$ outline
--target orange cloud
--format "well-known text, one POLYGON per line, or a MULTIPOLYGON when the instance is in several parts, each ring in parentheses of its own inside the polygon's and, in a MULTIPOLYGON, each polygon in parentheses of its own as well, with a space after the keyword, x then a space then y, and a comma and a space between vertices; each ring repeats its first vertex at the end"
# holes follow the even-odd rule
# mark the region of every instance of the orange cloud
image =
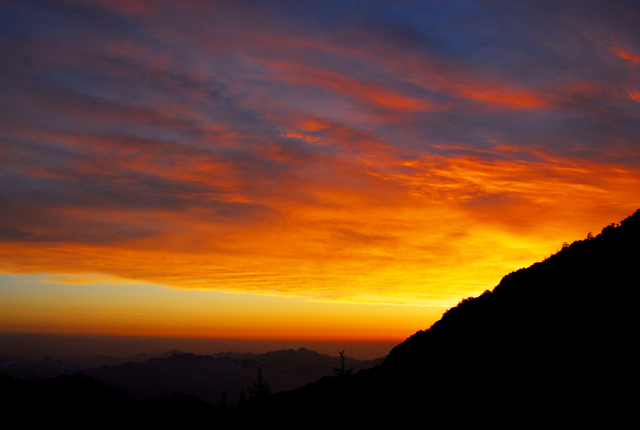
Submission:
POLYGON ((389 109, 413 111, 413 110, 426 111, 437 109, 434 105, 428 101, 406 96, 398 92, 391 91, 388 86, 371 82, 362 81, 322 69, 301 66, 292 64, 276 63, 270 62, 268 66, 279 71, 279 78, 289 83, 300 83, 313 85, 345 95, 365 104, 389 109))
POLYGON ((432 91, 448 93, 460 98, 480 101, 494 105, 499 105, 516 109, 536 109, 549 107, 550 104, 543 93, 535 92, 508 82, 499 82, 477 74, 460 64, 436 58, 425 59, 412 56, 383 45, 379 45, 380 52, 374 55, 360 51, 349 52, 350 55, 358 55, 366 59, 371 67, 385 72, 397 79, 402 80, 432 91))
POLYGON ((640 102, 640 91, 636 90, 629 90, 628 94, 630 98, 638 102, 640 102))
MULTIPOLYGON (((556 157, 524 162, 517 159, 488 160, 478 157, 425 156, 414 160, 380 152, 377 158, 349 158, 330 166, 330 176, 298 176, 279 183, 287 192, 251 193, 239 188, 238 201, 265 208, 263 217, 224 220, 202 205, 173 210, 127 209, 122 211, 87 208, 49 208, 49 216, 70 221, 58 226, 57 241, 32 243, 20 241, 4 242, 0 255, 3 270, 18 273, 94 273, 188 289, 215 290, 310 297, 345 302, 388 302, 442 306, 452 305, 460 296, 475 294, 495 285, 504 273, 552 254, 561 243, 585 236, 588 231, 596 231, 611 220, 610 208, 618 208, 620 219, 639 205, 635 191, 640 185, 640 173, 628 167, 576 161, 556 157), (90 235, 81 243, 77 226, 84 225, 110 229, 109 220, 114 220, 131 231, 144 230, 146 234, 93 243, 90 235)), ((26 225, 35 236, 53 233, 50 226, 26 225)))
POLYGON ((478 86, 469 86, 459 88, 459 95, 470 99, 483 101, 492 104, 498 104, 517 109, 523 109, 542 108, 549 107, 548 103, 538 95, 524 91, 510 90, 503 87, 493 88, 488 88, 483 84, 478 86))
POLYGON ((610 52, 615 55, 621 58, 640 64, 640 55, 636 55, 627 50, 622 48, 619 46, 614 46, 610 48, 610 52))

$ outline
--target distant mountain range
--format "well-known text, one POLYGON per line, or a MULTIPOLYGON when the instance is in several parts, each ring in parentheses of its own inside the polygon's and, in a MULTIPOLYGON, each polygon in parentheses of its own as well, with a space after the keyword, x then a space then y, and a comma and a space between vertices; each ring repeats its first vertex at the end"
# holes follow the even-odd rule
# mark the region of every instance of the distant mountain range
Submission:
MULTIPOLYGON (((104 356, 76 359, 55 360, 51 358, 30 361, 14 357, 0 357, 0 372, 19 378, 38 381, 63 375, 85 374, 106 385, 141 401, 153 401, 179 393, 188 394, 215 405, 221 405, 224 398, 229 406, 237 406, 241 390, 247 391, 256 378, 256 368, 261 365, 273 393, 293 389, 315 381, 321 377, 332 375, 339 364, 338 358, 318 353, 304 348, 275 351, 259 354, 227 352, 210 355, 198 355, 172 350, 158 356, 143 354, 130 357, 108 357, 104 356)), ((380 364, 384 358, 373 360, 359 360, 347 357, 346 364, 355 371, 380 364)))
POLYGON ((52 414, 69 404, 80 404, 87 410, 114 419, 130 413, 142 422, 167 424, 169 419, 186 426, 189 419, 219 423, 265 422, 306 424, 324 422, 337 425, 382 423, 384 419, 409 425, 460 427, 479 424, 515 428, 533 425, 548 427, 604 426, 610 427, 632 426, 637 419, 637 350, 638 330, 637 291, 640 286, 640 209, 622 222, 605 227, 600 234, 567 245, 545 260, 507 275, 494 289, 474 298, 464 299, 427 330, 421 330, 393 349, 383 363, 348 376, 321 376, 316 382, 301 385, 319 375, 321 366, 330 375, 338 360, 302 349, 260 355, 200 356, 181 354, 94 369, 93 379, 86 376, 59 378, 38 383, 1 376, 0 383, 3 392, 13 392, 7 411, 32 401, 35 407, 48 408, 52 414), (227 380, 239 380, 251 390, 257 365, 264 366, 266 379, 272 381, 272 393, 237 409, 214 407, 195 397, 214 403, 226 390, 228 402, 234 389, 227 380), (151 398, 150 391, 168 396, 151 403, 132 403, 131 398, 151 398), (291 390, 286 391, 286 383, 275 375, 295 367, 297 375, 289 374, 291 390), (129 394, 125 397, 96 380, 129 394), (182 384, 194 388, 194 394, 185 393, 182 384), (100 406, 86 399, 100 398, 100 406), (172 390, 184 392, 170 396, 172 390))

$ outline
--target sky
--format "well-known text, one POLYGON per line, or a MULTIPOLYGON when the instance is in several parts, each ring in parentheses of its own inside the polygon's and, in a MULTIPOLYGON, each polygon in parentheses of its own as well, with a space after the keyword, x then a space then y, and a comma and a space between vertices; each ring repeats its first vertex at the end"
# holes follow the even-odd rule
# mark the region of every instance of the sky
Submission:
POLYGON ((569 243, 633 213, 640 205, 640 7, 633 1, 213 1, 81 0, 53 1, 3 0, 0 8, 0 333, 335 341, 398 342, 431 324, 462 299, 493 288, 508 273, 544 259, 569 243))

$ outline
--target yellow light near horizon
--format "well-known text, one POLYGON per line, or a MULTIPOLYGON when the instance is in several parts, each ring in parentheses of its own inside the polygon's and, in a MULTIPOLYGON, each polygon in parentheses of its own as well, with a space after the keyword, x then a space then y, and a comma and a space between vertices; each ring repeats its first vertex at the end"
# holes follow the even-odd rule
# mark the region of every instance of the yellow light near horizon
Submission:
MULTIPOLYGON (((269 201, 279 214, 238 225, 213 224, 201 211, 185 213, 178 219, 171 213, 148 211, 120 213, 113 211, 110 217, 161 226, 160 234, 108 244, 6 242, 0 249, 1 269, 8 273, 99 274, 106 276, 159 284, 186 290, 195 289, 309 298, 316 300, 356 303, 382 303, 436 306, 452 306, 462 297, 477 294, 496 285, 504 274, 551 255, 566 241, 579 239, 634 211, 640 182, 640 173, 611 166, 586 165, 579 169, 570 169, 570 163, 558 163, 562 169, 544 162, 540 166, 462 158, 424 161, 411 176, 389 173, 383 189, 375 179, 376 193, 364 190, 358 194, 329 187, 317 188, 322 194, 319 202, 269 201), (378 193, 388 194, 391 198, 377 199, 378 193), (464 196, 476 196, 467 204, 464 196), (590 175, 599 168, 597 177, 590 175)), ((89 210, 74 209, 65 216, 91 219, 95 214, 89 210)))
POLYGON ((0 249, 1 270, 21 276, 41 273, 47 277, 77 275, 70 284, 79 288, 71 295, 59 284, 48 284, 36 294, 28 294, 28 289, 12 293, 23 305, 4 313, 3 330, 32 330, 145 335, 330 339, 344 337, 370 339, 403 338, 417 330, 428 328, 445 309, 495 286, 505 274, 543 259, 557 251, 564 242, 580 239, 635 211, 640 187, 640 172, 625 167, 584 163, 578 168, 569 160, 540 161, 536 164, 513 161, 488 161, 467 156, 458 158, 386 159, 378 164, 358 161, 360 188, 345 188, 336 183, 306 183, 306 199, 283 196, 253 196, 256 202, 273 209, 263 217, 224 224, 211 221, 207 212, 196 208, 177 217, 171 212, 146 210, 96 213, 91 208, 60 208, 61 214, 82 221, 107 216, 157 228, 157 234, 107 243, 6 242, 0 249), (95 288, 93 276, 166 286, 144 291, 129 284, 95 288), (90 277, 83 286, 82 275, 90 277))
POLYGON ((106 281, 96 284, 34 279, 27 281, 30 277, 12 275, 0 277, 0 287, 5 291, 0 326, 6 332, 75 333, 89 335, 166 336, 242 339, 342 340, 361 341, 400 341, 419 329, 425 329, 441 316, 443 309, 414 306, 400 306, 314 302, 297 298, 270 297, 245 294, 227 294, 211 291, 184 291, 153 285, 106 281))

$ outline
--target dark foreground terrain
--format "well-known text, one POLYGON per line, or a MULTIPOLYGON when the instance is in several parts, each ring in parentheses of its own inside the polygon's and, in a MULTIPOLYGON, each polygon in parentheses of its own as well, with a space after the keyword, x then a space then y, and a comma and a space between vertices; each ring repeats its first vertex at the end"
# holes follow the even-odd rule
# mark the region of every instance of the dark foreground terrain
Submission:
POLYGON ((383 363, 371 369, 341 376, 325 377, 295 390, 274 394, 256 387, 248 392, 247 401, 242 408, 215 406, 190 396, 179 394, 152 402, 139 402, 84 375, 68 376, 35 382, 0 375, 0 383, 8 416, 19 416, 23 424, 31 421, 64 422, 69 425, 104 423, 139 425, 154 424, 205 425, 210 426, 262 422, 301 426, 316 422, 332 423, 338 426, 360 422, 372 423, 390 420, 420 423, 420 427, 469 425, 477 422, 518 428, 527 424, 575 426, 586 424, 613 426, 618 424, 637 425, 637 351, 638 330, 636 297, 640 282, 640 210, 618 224, 606 226, 599 235, 564 245, 560 251, 543 261, 509 274, 494 289, 474 298, 464 299, 430 328, 416 333, 394 349, 383 363))

